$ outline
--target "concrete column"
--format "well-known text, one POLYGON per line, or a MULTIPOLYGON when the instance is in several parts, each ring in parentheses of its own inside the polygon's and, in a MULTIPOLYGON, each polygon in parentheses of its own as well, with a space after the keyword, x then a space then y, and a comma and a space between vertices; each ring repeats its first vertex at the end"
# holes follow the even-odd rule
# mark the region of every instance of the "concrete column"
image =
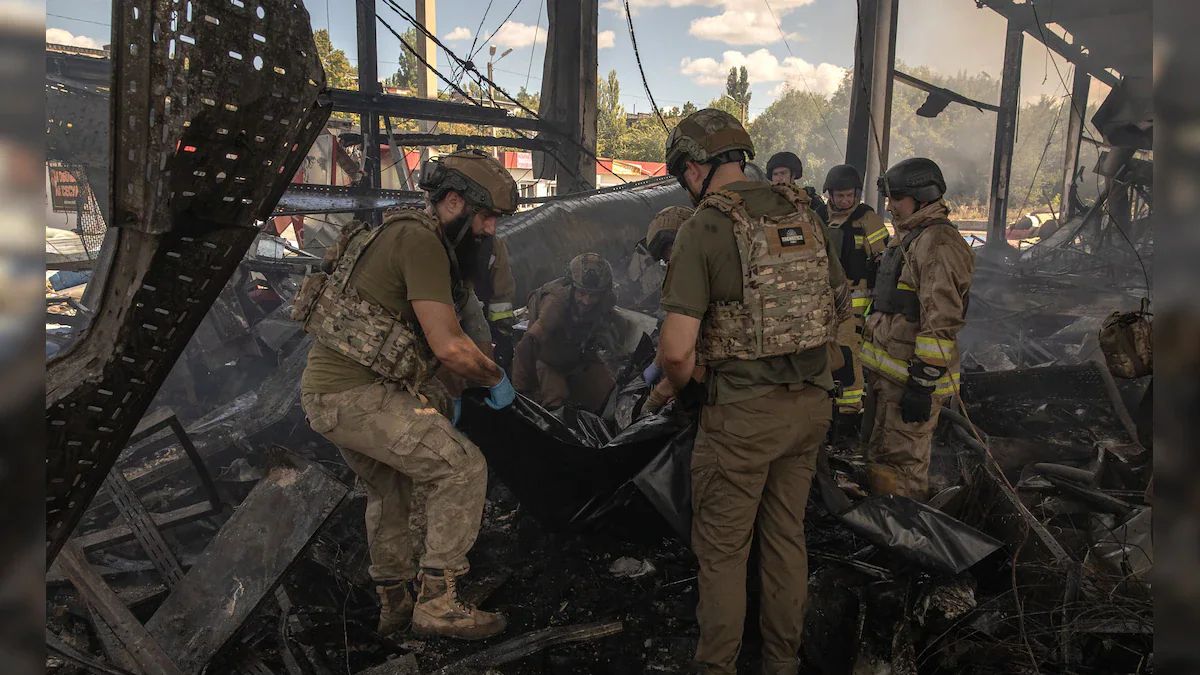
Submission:
POLYGON ((846 151, 846 163, 856 167, 864 177, 864 201, 882 212, 883 198, 876 188, 876 179, 887 165, 895 55, 895 41, 898 12, 898 0, 861 0, 859 29, 856 39, 856 60, 854 66, 846 151))
POLYGON ((1010 20, 1007 28, 1001 86, 1000 107, 997 117, 988 228, 987 249, 1005 248, 1007 244, 1005 237, 1012 159, 1019 105, 1019 92, 1024 34, 1021 28, 1010 20))

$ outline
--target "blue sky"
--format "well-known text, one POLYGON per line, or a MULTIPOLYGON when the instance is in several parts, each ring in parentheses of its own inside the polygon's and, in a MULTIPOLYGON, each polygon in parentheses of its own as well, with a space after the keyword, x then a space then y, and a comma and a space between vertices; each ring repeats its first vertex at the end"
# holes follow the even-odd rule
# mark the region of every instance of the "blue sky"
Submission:
MULTIPOLYGON (((829 92, 852 63, 856 8, 855 0, 631 0, 641 56, 651 90, 661 107, 680 105, 689 100, 701 105, 720 95, 729 66, 747 65, 752 87, 751 116, 760 113, 786 86, 829 92)), ((999 75, 1004 39, 1004 21, 990 10, 976 8, 973 0, 901 0, 897 42, 898 60, 947 72, 962 70, 999 75)), ((491 42, 512 52, 495 64, 497 83, 513 92, 526 84, 531 91, 539 90, 547 20, 543 0, 495 0, 484 18, 485 0, 439 0, 436 33, 460 55, 466 55, 482 18, 481 42, 495 31, 512 9, 512 16, 491 42)), ((600 72, 616 69, 622 84, 622 102, 629 111, 650 109, 637 72, 621 0, 599 0, 600 72)), ((107 0, 46 0, 48 39, 98 47, 109 42, 110 4, 107 0)), ((329 27, 335 44, 355 62, 354 0, 305 0, 315 29, 329 27)), ((1062 87, 1042 45, 1027 38, 1022 83, 1024 98, 1062 94, 1062 87)), ((382 25, 377 29, 381 77, 394 71, 400 45, 382 25)), ((409 26, 380 0, 380 15, 400 32, 409 26)), ((485 48, 474 59, 482 71, 488 55, 485 48)), ((439 67, 448 72, 450 59, 439 54, 439 67)), ((398 0, 411 11, 413 0, 398 0)), ((1069 68, 1055 59, 1065 76, 1069 68)))

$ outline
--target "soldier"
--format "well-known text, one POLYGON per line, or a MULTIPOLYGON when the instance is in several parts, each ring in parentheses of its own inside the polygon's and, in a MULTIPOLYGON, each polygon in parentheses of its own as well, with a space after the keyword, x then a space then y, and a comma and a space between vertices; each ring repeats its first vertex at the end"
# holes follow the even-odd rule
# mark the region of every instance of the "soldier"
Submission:
MULTIPOLYGON (((803 163, 797 155, 788 151, 783 151, 772 155, 767 164, 766 173, 770 181, 776 184, 789 184, 798 183, 803 176, 803 163)), ((809 197, 812 210, 821 218, 823 222, 828 222, 828 215, 827 206, 811 185, 802 187, 809 197)))
POLYGON ((571 260, 566 275, 546 284, 532 293, 529 302, 529 328, 515 349, 513 372, 516 389, 548 409, 558 408, 569 402, 585 410, 600 412, 616 382, 612 373, 600 357, 601 350, 611 350, 615 339, 611 332, 619 321, 613 311, 615 304, 611 266, 597 253, 584 253, 571 260))
POLYGON ((480 528, 488 471, 479 449, 454 428, 460 406, 432 376, 439 364, 469 382, 490 387, 486 403, 497 410, 510 406, 516 394, 507 377, 462 331, 455 307, 463 308, 468 294, 457 262, 470 256, 475 239, 493 235, 496 217, 515 210, 517 189, 508 172, 486 154, 472 149, 427 162, 420 184, 429 199, 426 211, 403 209, 390 212, 381 226, 372 230, 359 223, 346 228, 323 273, 310 275, 298 296, 293 314, 315 338, 301 382, 301 402, 312 428, 334 443, 367 489, 366 528, 371 558, 370 571, 381 600, 379 633, 398 634, 411 624, 417 633, 479 640, 504 631, 504 616, 479 610, 459 598, 457 580, 469 570, 467 556, 480 528), (426 506, 428 523, 415 607, 407 585, 414 575, 408 520, 412 487, 417 482, 432 484, 426 506))
POLYGON ((863 183, 858 170, 848 165, 836 165, 828 171, 823 187, 829 206, 828 233, 850 285, 852 310, 850 318, 838 327, 838 342, 843 358, 843 366, 834 372, 834 379, 840 385, 835 401, 836 412, 834 426, 840 436, 855 437, 861 425, 863 406, 864 382, 860 356, 862 341, 864 313, 870 301, 870 290, 873 286, 877 261, 887 243, 888 233, 883 221, 871 207, 861 202, 863 183))
POLYGON ((676 233, 681 223, 691 216, 693 209, 683 206, 671 206, 660 210, 650 222, 646 236, 636 247, 629 264, 628 275, 632 289, 628 298, 630 307, 644 308, 648 311, 658 310, 656 298, 660 293, 666 265, 669 261, 676 233), (653 300, 655 306, 652 310, 645 305, 653 300))
POLYGON ((807 562, 803 518, 817 454, 830 424, 832 380, 828 355, 839 316, 849 313, 849 297, 843 272, 804 191, 792 185, 748 181, 741 166, 753 153, 753 144, 740 122, 725 112, 706 108, 683 119, 667 138, 665 163, 698 206, 694 216, 679 227, 661 303, 665 314, 658 359, 682 406, 702 405, 692 459, 692 546, 699 563, 698 645, 695 659, 705 673, 734 674, 746 608, 747 557, 753 537, 761 550, 761 615, 763 673, 796 674, 807 587, 807 562))
POLYGON ((958 390, 959 360, 955 337, 963 326, 974 265, 973 253, 949 218, 949 208, 942 198, 947 188, 938 164, 926 158, 912 158, 894 165, 877 181, 886 196, 896 234, 885 250, 877 272, 871 307, 866 319, 862 357, 863 366, 874 373, 871 388, 876 414, 867 449, 867 477, 869 489, 875 494, 897 494, 922 500, 927 497, 931 439, 943 401, 958 390))

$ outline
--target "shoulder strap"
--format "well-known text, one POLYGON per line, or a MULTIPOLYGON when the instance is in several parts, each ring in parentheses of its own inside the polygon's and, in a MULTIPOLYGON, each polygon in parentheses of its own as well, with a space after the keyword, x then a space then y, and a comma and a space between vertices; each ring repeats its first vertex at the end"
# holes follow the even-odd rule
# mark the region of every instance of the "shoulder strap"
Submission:
POLYGON ((784 184, 780 185, 772 184, 772 190, 790 202, 797 211, 802 211, 807 208, 811 208, 812 201, 805 190, 790 184, 784 184))
POLYGON ((740 195, 735 192, 727 190, 719 190, 706 195, 697 207, 697 211, 704 208, 709 207, 715 208, 728 216, 732 218, 738 209, 744 209, 744 201, 740 195))

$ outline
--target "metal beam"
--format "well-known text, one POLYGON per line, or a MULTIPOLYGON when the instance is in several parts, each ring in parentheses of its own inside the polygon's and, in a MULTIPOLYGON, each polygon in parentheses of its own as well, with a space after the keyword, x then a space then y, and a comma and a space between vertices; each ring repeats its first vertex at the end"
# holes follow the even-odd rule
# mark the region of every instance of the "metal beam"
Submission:
POLYGON ((547 11, 549 25, 539 112, 541 117, 558 125, 575 142, 563 144, 558 154, 534 153, 534 175, 538 178, 557 179, 559 195, 593 189, 596 181, 596 163, 594 159, 596 138, 597 50, 597 33, 598 7, 597 0, 548 0, 547 11))
MULTIPOLYGON (((376 36, 376 0, 357 0, 356 8, 358 78, 358 91, 365 96, 372 96, 380 93, 378 73, 378 60, 376 36)), ((382 170, 380 158, 379 133, 379 113, 371 110, 365 110, 360 113, 360 129, 366 140, 363 154, 365 175, 368 186, 377 188, 382 186, 382 170)))
POLYGON ((1106 66, 1089 54, 1084 52, 1085 47, 1077 43, 1071 44, 1038 22, 1051 22, 1052 18, 1037 10, 1036 19, 1034 6, 1027 2, 1019 5, 1009 0, 976 0, 982 6, 986 6, 1009 20, 1010 26, 1022 30, 1061 56, 1106 84, 1115 88, 1122 80, 1106 70, 1106 66))
POLYGON ((1010 22, 1007 30, 1002 75, 1000 102, 1000 111, 997 116, 990 202, 988 233, 986 247, 992 249, 1006 246, 1007 211, 1011 173, 1011 168, 1019 101, 1019 92, 1024 34, 1019 27, 1010 22))
POLYGON ((1071 95, 1069 99, 1068 121, 1065 137, 1065 155, 1063 173, 1063 184, 1060 202, 1059 222, 1063 223, 1073 216, 1070 197, 1079 163, 1080 146, 1085 124, 1085 115, 1087 108, 1091 77, 1082 69, 1077 67, 1074 72, 1071 95))
POLYGON ((846 156, 846 163, 856 167, 864 178, 864 200, 882 212, 883 198, 874 184, 888 160, 895 46, 898 11, 898 0, 862 0, 860 4, 852 87, 846 156))
MULTIPOLYGON (((445 145, 488 146, 534 150, 556 150, 559 144, 544 138, 513 137, 443 133, 393 133, 390 141, 401 146, 440 146, 445 145)), ((350 147, 360 142, 354 139, 359 135, 348 131, 338 136, 350 147)), ((385 137, 380 143, 390 142, 385 137)))
POLYGON ((335 111, 358 113, 370 112, 409 119, 449 122, 554 133, 559 133, 557 129, 541 120, 509 115, 505 109, 387 94, 368 95, 361 92, 332 88, 329 92, 335 111))
POLYGON ((893 69, 893 77, 897 80, 916 88, 931 93, 939 93, 946 96, 956 102, 983 110, 995 112, 1000 112, 1000 107, 969 98, 951 90, 936 86, 906 73, 893 69))

